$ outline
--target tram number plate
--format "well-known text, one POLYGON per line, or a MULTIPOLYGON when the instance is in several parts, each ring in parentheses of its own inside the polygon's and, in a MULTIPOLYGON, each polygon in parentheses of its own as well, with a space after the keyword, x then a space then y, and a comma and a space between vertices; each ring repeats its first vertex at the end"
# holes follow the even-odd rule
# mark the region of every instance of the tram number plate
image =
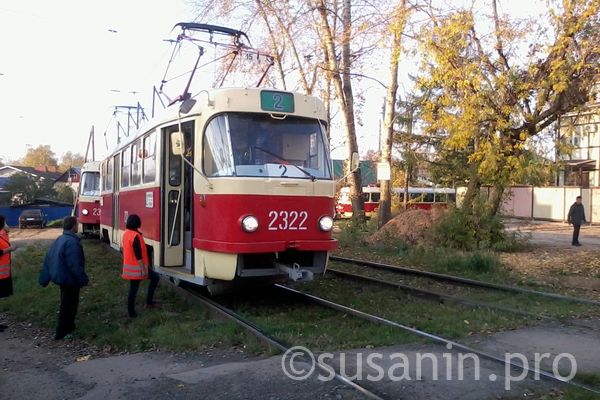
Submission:
POLYGON ((273 231, 280 230, 307 230, 306 224, 308 217, 307 211, 269 211, 269 217, 270 222, 267 230, 273 231))
POLYGON ((101 214, 101 209, 97 208, 93 208, 92 213, 93 216, 100 216, 101 214))

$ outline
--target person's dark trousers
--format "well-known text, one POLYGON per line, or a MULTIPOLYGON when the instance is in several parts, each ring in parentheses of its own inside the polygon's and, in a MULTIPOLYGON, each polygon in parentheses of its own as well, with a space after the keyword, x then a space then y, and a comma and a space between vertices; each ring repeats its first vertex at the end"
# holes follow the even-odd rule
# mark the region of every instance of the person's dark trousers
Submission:
POLYGON ((572 244, 574 245, 579 244, 579 239, 578 241, 580 230, 581 225, 577 224, 573 224, 573 231, 572 244))
MULTIPOLYGON (((140 284, 141 284, 141 280, 130 280, 130 288, 128 298, 128 313, 130 317, 136 317, 135 305, 136 299, 140 284)), ((160 278, 159 274, 154 271, 150 268, 149 275, 150 283, 148 289, 146 303, 150 305, 154 303, 154 294, 159 282, 160 278)))
POLYGON ((61 339, 75 329, 75 320, 78 308, 80 288, 62 285, 60 286, 61 292, 61 300, 59 313, 58 324, 56 331, 55 339, 61 339))
POLYGON ((147 294, 146 303, 146 304, 150 305, 154 303, 154 294, 159 282, 160 278, 159 274, 154 271, 155 270, 149 269, 149 276, 150 282, 147 294))
POLYGON ((135 304, 137 293, 138 292, 141 281, 142 280, 130 280, 130 287, 128 297, 128 313, 131 318, 138 316, 135 310, 135 304))

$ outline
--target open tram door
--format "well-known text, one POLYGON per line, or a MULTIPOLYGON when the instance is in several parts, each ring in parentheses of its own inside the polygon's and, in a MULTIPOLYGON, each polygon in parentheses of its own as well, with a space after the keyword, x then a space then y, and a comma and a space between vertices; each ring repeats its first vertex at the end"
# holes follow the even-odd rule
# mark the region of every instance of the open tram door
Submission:
POLYGON ((183 267, 187 273, 194 273, 191 253, 192 223, 193 216, 192 203, 192 175, 182 157, 193 158, 194 143, 193 142, 193 122, 188 122, 181 125, 183 132, 179 132, 179 126, 174 126, 164 129, 163 163, 161 203, 162 210, 161 217, 161 265, 165 267, 183 267))

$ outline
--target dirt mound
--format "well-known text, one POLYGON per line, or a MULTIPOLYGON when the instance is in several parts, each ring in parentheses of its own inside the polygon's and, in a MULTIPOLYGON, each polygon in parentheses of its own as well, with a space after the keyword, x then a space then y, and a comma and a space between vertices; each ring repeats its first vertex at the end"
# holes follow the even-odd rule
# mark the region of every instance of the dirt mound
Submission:
POLYGON ((375 245, 380 244, 393 244, 404 243, 408 245, 413 245, 427 241, 432 238, 432 228, 434 224, 446 211, 440 209, 424 210, 419 210, 410 210, 403 212, 391 220, 375 233, 367 238, 367 243, 375 245))

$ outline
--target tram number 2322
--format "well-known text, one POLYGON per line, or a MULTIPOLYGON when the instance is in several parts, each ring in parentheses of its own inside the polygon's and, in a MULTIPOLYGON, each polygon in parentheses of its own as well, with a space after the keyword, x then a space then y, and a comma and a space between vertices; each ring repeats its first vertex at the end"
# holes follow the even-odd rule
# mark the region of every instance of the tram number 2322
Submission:
POLYGON ((270 211, 268 215, 269 215, 270 223, 269 222, 268 230, 274 231, 279 230, 307 230, 306 220, 308 219, 308 215, 307 211, 270 211))

